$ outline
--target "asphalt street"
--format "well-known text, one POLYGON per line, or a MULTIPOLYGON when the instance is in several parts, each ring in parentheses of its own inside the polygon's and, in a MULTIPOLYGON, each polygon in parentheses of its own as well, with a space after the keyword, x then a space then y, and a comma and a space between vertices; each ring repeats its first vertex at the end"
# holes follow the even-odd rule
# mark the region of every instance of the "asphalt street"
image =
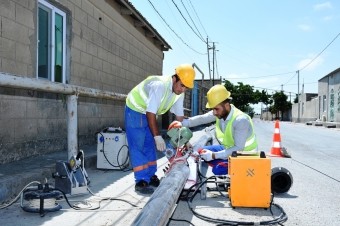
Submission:
MULTIPOLYGON (((335 225, 339 225, 340 219, 340 173, 339 154, 337 150, 340 144, 338 140, 340 133, 339 129, 330 129, 287 122, 281 122, 280 127, 282 143, 291 154, 293 158, 286 158, 270 157, 272 167, 283 167, 289 170, 293 176, 293 185, 287 193, 276 195, 272 201, 282 207, 289 219, 282 225, 335 225)), ((94 195, 89 193, 82 195, 69 197, 69 203, 83 209, 77 210, 70 207, 65 199, 56 201, 63 207, 60 211, 48 212, 42 217, 37 213, 31 213, 24 211, 20 206, 20 199, 9 207, 0 210, 0 225, 6 225, 26 226, 30 225, 53 226, 51 225, 76 226, 131 225, 148 201, 150 196, 141 195, 135 192, 133 175, 132 171, 108 170, 101 170, 91 167, 86 169, 91 181, 89 188, 94 195)), ((278 216, 281 212, 274 206, 268 209, 258 208, 232 208, 226 192, 217 192, 215 184, 210 184, 206 200, 202 200, 199 194, 189 203, 185 200, 179 200, 169 223, 170 226, 193 225, 216 225, 212 219, 221 219, 225 221, 250 222, 257 224, 265 221, 269 221, 278 216), (207 220, 197 217, 200 213, 207 220)), ((255 119, 254 122, 260 149, 270 154, 274 127, 274 123, 255 119)), ((165 157, 160 156, 158 160, 158 177, 164 177, 163 169, 168 163, 165 157)))

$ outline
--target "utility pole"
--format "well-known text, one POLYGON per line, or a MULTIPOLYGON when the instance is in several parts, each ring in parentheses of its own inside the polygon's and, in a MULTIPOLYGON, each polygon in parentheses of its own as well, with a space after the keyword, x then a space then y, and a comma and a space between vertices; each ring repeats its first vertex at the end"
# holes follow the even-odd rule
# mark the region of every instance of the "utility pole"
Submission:
POLYGON ((299 94, 300 96, 299 91, 299 70, 297 71, 298 77, 298 92, 297 96, 298 108, 298 113, 297 122, 300 122, 300 99, 299 94))
POLYGON ((208 64, 209 78, 211 81, 211 77, 210 62, 210 53, 209 55, 210 50, 208 38, 207 36, 207 43, 206 41, 207 46, 208 60, 208 64))
POLYGON ((213 64, 212 62, 213 68, 213 86, 214 84, 215 70, 215 42, 213 42, 213 48, 212 46, 213 52, 213 64))
POLYGON ((281 84, 281 91, 283 91, 283 84, 281 84))

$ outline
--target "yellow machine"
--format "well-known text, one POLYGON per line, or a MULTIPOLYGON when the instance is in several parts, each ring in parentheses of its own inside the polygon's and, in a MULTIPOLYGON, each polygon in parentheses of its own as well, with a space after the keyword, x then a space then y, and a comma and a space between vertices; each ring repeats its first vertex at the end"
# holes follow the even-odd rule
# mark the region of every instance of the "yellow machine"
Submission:
POLYGON ((269 208, 271 201, 271 159, 266 157, 264 153, 259 156, 238 156, 235 154, 229 157, 228 168, 230 179, 230 186, 228 190, 229 197, 232 207, 254 207, 269 208))

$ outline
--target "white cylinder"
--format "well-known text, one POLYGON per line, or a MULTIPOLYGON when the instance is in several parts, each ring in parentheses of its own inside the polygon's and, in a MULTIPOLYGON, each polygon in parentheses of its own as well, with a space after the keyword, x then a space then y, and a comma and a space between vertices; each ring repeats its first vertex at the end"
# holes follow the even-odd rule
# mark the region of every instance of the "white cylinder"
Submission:
POLYGON ((68 158, 69 160, 72 156, 76 156, 78 151, 78 146, 77 133, 78 135, 77 126, 77 96, 75 95, 67 95, 67 123, 67 128, 68 148, 68 158))

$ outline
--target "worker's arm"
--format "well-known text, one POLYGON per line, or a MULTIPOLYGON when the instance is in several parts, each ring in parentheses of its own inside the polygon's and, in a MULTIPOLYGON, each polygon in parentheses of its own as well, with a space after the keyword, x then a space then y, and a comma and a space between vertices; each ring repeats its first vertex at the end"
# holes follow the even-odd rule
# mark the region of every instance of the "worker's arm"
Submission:
POLYGON ((158 128, 156 116, 155 114, 150 112, 146 112, 146 115, 149 127, 150 127, 151 132, 153 136, 157 136, 160 135, 159 129, 158 128))
POLYGON ((214 122, 216 119, 217 118, 213 115, 213 111, 212 110, 204 114, 195 116, 185 119, 184 118, 182 122, 181 120, 183 126, 188 127, 194 127, 200 125, 202 125, 214 122))
POLYGON ((146 112, 147 122, 148 120, 149 127, 153 136, 154 136, 155 144, 158 151, 164 151, 166 147, 165 141, 164 140, 160 134, 159 130, 158 129, 157 123, 156 116, 155 114, 150 112, 146 112))
POLYGON ((185 117, 183 116, 176 116, 176 121, 182 122, 185 117))

